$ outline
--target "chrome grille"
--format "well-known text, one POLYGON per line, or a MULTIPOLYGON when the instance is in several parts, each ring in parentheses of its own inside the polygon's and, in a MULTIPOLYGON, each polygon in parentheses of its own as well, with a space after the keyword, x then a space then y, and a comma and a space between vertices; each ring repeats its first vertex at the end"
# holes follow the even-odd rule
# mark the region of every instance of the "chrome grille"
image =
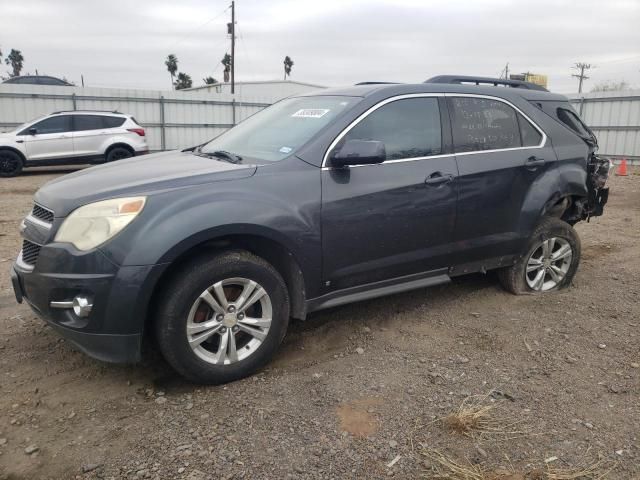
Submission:
POLYGON ((23 262, 29 265, 34 266, 38 258, 40 252, 41 246, 24 239, 22 249, 22 258, 23 262))
POLYGON ((48 223, 52 223, 54 219, 54 212, 43 207, 37 204, 34 204, 31 214, 34 217, 38 219, 48 223))

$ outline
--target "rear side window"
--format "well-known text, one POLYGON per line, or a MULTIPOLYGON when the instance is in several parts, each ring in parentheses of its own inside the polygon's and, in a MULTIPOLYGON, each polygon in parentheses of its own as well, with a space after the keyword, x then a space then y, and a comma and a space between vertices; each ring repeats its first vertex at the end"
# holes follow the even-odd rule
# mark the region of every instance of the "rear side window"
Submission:
POLYGON ((558 108, 557 113, 558 119, 571 129, 576 133, 584 137, 589 137, 590 135, 577 115, 573 112, 567 109, 563 108, 558 108))
POLYGON ((98 130, 104 128, 103 116, 93 115, 76 115, 74 118, 74 130, 77 131, 98 130))
POLYGON ((468 152, 521 147, 521 142, 520 132, 515 110, 503 102, 489 99, 470 97, 454 97, 449 99, 452 118, 452 127, 455 152, 468 152))
POLYGON ((59 115, 61 116, 56 116, 45 119, 20 132, 20 135, 24 135, 29 134, 29 129, 35 128, 38 134, 43 134, 62 133, 71 131, 71 116, 67 115, 59 115))
POLYGON ((519 123, 522 140, 522 146, 527 147, 531 147, 540 145, 542 138, 542 134, 526 119, 522 115, 518 113, 518 123, 519 123))
POLYGON ((411 98, 392 102, 377 109, 360 122, 343 137, 345 141, 353 139, 382 141, 385 145, 387 160, 413 158, 440 154, 442 150, 442 137, 439 106, 436 98, 411 98))
POLYGON ((126 119, 121 117, 117 117, 105 116, 101 118, 103 118, 104 126, 104 128, 114 128, 119 127, 123 125, 126 119))

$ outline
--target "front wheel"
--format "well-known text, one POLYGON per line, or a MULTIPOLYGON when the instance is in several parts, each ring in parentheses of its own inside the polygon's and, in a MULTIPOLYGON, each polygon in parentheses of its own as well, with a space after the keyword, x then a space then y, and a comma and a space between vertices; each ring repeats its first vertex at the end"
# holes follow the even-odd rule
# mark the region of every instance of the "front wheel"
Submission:
POLYGON ((581 247, 579 238, 572 226, 555 217, 547 217, 540 222, 534 231, 529 241, 526 252, 513 266, 502 269, 498 271, 499 278, 504 288, 508 291, 515 294, 538 293, 562 289, 570 285, 579 265, 581 247))
POLYGON ((155 324, 158 343, 165 358, 177 372, 194 382, 206 384, 219 384, 239 379, 249 375, 269 361, 283 339, 287 329, 289 317, 289 301, 286 287, 279 273, 266 261, 245 251, 234 251, 216 255, 198 258, 182 267, 165 288, 155 324))
POLYGON ((11 177, 19 175, 22 171, 23 167, 23 162, 21 157, 16 153, 12 151, 8 150, 0 150, 0 177, 11 177))

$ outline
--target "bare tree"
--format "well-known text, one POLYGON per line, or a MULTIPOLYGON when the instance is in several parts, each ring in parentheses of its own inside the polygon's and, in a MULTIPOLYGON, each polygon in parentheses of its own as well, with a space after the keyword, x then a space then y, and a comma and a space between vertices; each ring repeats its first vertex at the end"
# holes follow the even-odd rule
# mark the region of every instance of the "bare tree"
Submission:
POLYGON ((630 88, 630 85, 625 81, 605 81, 607 82, 602 82, 595 85, 591 90, 591 92, 596 92, 617 91, 626 90, 630 88))

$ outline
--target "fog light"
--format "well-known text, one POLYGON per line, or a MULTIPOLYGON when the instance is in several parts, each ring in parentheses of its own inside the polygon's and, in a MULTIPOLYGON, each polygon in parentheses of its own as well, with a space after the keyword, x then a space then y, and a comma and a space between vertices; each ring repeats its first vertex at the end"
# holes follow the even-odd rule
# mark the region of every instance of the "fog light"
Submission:
POLYGON ((73 308, 72 306, 74 312, 77 316, 82 318, 87 317, 90 313, 92 309, 92 304, 86 297, 80 296, 76 296, 73 300, 73 308))

